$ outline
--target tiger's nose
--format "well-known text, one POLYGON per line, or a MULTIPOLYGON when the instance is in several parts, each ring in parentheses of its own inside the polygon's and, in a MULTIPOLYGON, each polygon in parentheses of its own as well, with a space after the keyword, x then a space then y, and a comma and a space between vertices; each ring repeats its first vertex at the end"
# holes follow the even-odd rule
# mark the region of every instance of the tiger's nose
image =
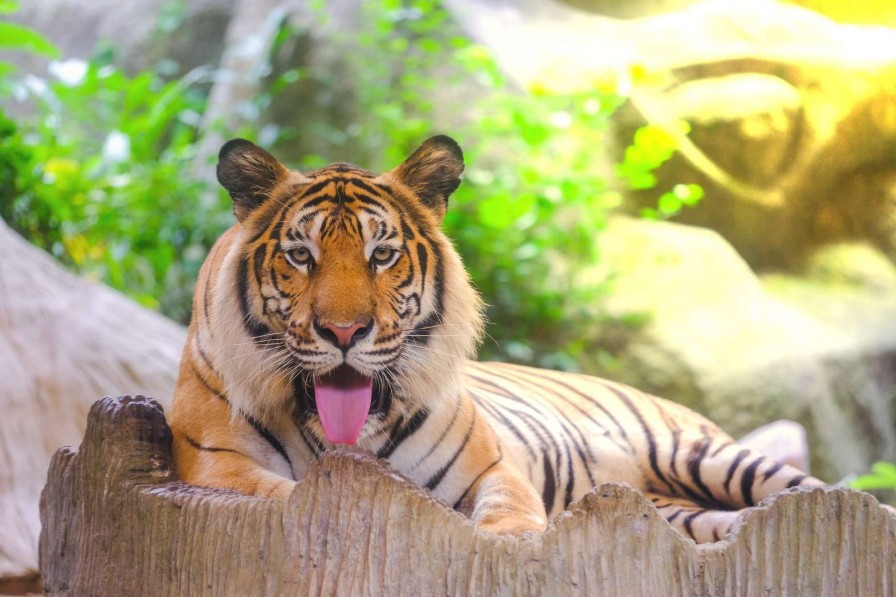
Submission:
POLYGON ((315 320, 314 326, 318 334, 324 339, 342 349, 347 350, 352 347, 355 343, 368 335, 372 327, 372 320, 365 323, 361 322, 356 322, 352 324, 344 325, 329 323, 322 324, 315 320))

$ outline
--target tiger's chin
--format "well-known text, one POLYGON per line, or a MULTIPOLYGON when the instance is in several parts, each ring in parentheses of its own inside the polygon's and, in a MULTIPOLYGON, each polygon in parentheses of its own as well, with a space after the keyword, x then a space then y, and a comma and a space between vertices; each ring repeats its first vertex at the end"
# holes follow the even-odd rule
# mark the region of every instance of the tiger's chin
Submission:
POLYGON ((303 376, 294 382, 295 411, 299 418, 307 422, 313 417, 318 419, 325 438, 331 444, 356 444, 369 417, 388 415, 392 405, 392 395, 390 389, 378 379, 366 376, 344 362, 334 369, 322 375, 316 375, 309 379, 303 376))

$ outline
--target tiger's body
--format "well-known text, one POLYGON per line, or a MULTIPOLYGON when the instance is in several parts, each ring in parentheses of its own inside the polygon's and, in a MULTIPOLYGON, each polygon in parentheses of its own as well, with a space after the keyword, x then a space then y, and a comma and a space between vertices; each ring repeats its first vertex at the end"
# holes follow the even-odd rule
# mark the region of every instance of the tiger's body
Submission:
POLYGON ((184 481, 266 497, 288 497, 312 460, 336 443, 351 443, 389 461, 392 466, 465 514, 486 532, 513 534, 544 530, 548 518, 602 482, 619 481, 642 490, 673 525, 699 542, 722 538, 744 509, 773 492, 798 484, 822 483, 791 467, 738 445, 711 422, 686 408, 619 384, 591 377, 496 363, 470 362, 482 330, 481 306, 456 253, 438 226, 463 169, 461 150, 448 137, 433 137, 394 171, 378 176, 342 163, 305 174, 289 171, 265 151, 244 140, 230 141, 221 151, 217 177, 231 194, 239 222, 217 241, 199 275, 192 319, 170 417, 176 469, 184 481))

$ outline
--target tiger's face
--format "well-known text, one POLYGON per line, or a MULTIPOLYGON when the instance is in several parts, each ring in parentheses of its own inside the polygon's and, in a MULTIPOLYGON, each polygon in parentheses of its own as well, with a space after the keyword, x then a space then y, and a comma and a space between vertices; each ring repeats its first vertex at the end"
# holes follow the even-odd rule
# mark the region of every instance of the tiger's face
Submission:
POLYGON ((455 252, 439 228, 449 195, 458 186, 463 166, 461 150, 448 137, 434 137, 392 172, 379 176, 342 163, 304 174, 289 171, 263 150, 244 140, 231 141, 222 148, 217 177, 234 198, 234 209, 243 229, 243 254, 239 262, 240 299, 247 333, 258 343, 275 347, 289 356, 278 361, 291 380, 297 411, 331 443, 355 443, 372 415, 385 420, 395 411, 417 407, 407 401, 421 394, 419 385, 453 384, 452 371, 459 369, 454 361, 468 357, 477 341, 481 325, 477 299, 455 252))

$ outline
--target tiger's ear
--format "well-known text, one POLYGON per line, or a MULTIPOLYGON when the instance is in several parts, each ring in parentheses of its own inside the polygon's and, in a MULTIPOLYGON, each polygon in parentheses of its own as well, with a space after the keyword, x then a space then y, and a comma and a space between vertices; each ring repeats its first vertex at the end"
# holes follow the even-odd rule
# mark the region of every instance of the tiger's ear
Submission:
POLYGON ((449 196, 459 187, 464 166, 462 149, 451 137, 439 135, 428 139, 408 158, 390 173, 393 177, 401 182, 416 194, 424 204, 435 212, 439 218, 443 217, 447 206, 449 196))
POLYGON ((267 151, 244 139, 233 139, 224 144, 219 153, 219 161, 217 167, 217 180, 228 192, 234 201, 234 212, 240 222, 265 201, 278 184, 289 177, 290 172, 267 151))

